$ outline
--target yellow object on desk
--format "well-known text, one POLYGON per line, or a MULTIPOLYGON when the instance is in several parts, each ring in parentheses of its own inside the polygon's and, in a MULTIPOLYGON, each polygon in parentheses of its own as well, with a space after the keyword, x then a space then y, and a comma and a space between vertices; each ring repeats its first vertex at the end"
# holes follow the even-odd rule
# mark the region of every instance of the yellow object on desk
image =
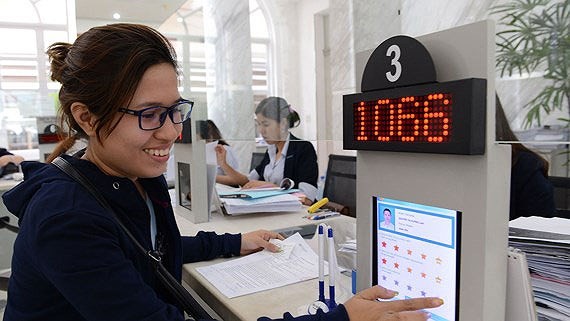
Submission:
POLYGON ((322 199, 310 206, 307 211, 309 212, 307 213, 312 213, 316 212, 316 211, 327 203, 329 202, 328 198, 326 197, 322 199))

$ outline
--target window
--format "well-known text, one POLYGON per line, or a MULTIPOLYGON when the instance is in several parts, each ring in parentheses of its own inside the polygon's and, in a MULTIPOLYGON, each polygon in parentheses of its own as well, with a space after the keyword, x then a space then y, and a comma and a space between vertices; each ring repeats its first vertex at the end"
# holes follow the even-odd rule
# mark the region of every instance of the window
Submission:
POLYGON ((29 150, 31 156, 26 159, 39 159, 36 117, 41 116, 55 116, 57 109, 57 92, 60 85, 49 80, 49 66, 45 51, 50 44, 59 41, 69 41, 69 37, 67 21, 68 4, 67 0, 10 0, 0 2, 0 43, 9 44, 0 47, 0 146, 12 150, 29 150))

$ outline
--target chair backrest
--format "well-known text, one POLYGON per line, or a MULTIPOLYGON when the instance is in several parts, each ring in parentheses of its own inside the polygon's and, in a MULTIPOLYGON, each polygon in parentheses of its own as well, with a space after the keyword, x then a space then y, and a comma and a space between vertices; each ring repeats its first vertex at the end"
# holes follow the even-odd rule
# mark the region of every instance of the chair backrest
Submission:
POLYGON ((325 183, 323 192, 323 196, 328 198, 331 201, 348 207, 349 211, 349 216, 356 217, 356 157, 354 156, 339 155, 331 154, 329 157, 325 183))
POLYGON ((264 157, 265 153, 266 152, 253 152, 252 155, 250 169, 250 171, 257 167, 260 164, 264 157))
POLYGON ((555 207, 557 212, 557 216, 562 217, 570 217, 570 177, 565 177, 549 176, 548 179, 552 184, 554 188, 554 199, 555 207))

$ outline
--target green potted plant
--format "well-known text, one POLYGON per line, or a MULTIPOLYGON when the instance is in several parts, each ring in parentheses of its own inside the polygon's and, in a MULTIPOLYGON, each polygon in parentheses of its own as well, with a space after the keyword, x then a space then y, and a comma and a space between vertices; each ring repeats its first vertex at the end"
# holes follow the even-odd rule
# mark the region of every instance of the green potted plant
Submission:
POLYGON ((491 14, 498 15, 497 51, 496 64, 501 76, 517 74, 523 76, 538 72, 542 73, 547 85, 523 107, 527 110, 524 121, 524 127, 528 128, 535 124, 541 127, 541 115, 547 115, 556 110, 567 111, 568 118, 558 118, 566 123, 567 127, 570 123, 570 77, 569 73, 570 63, 570 0, 513 0, 507 3, 491 8, 491 14))

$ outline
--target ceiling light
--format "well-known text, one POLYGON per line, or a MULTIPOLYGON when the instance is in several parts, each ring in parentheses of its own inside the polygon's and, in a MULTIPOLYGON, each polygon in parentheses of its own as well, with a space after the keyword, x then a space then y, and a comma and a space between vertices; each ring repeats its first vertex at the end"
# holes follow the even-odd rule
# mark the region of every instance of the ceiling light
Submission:
POLYGON ((122 16, 118 13, 114 13, 113 16, 113 17, 115 20, 119 20, 121 17, 122 16))
POLYGON ((178 17, 177 20, 177 22, 181 23, 185 20, 181 17, 178 17))

